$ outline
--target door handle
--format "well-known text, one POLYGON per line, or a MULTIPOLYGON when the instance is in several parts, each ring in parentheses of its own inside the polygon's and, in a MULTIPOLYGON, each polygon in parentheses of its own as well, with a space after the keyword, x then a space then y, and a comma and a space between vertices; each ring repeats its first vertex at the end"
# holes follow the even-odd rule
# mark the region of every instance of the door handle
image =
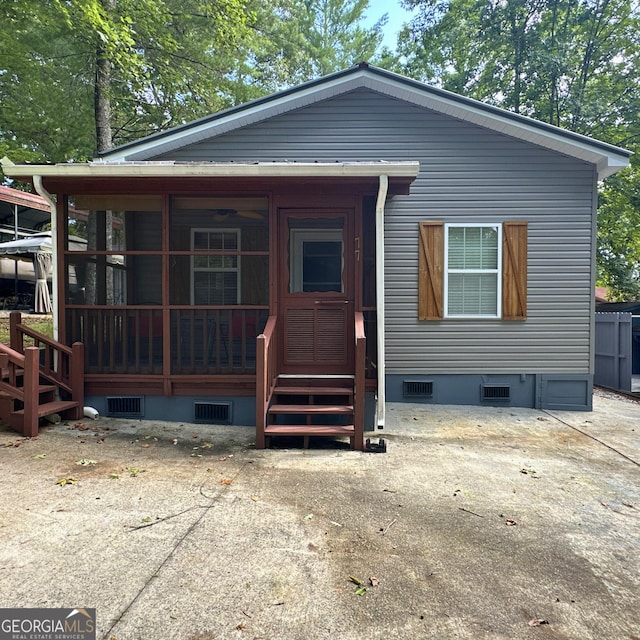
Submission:
POLYGON ((333 305, 337 306, 342 305, 346 305, 350 304, 350 301, 342 300, 316 300, 313 304, 320 305, 333 305))

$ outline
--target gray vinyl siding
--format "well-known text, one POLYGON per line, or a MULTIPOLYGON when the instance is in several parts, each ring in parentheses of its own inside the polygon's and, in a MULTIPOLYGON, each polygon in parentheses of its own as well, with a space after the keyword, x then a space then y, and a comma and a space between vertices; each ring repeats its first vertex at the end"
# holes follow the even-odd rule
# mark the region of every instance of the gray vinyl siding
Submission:
POLYGON ((594 242, 593 238, 595 167, 531 144, 388 97, 362 89, 221 136, 159 158, 186 161, 390 161, 419 160, 421 169, 409 196, 396 196, 387 203, 385 230, 386 244, 386 325, 387 373, 392 374, 500 373, 542 373, 589 374, 594 242), (418 221, 431 219, 447 222, 492 223, 521 219, 529 222, 528 318, 524 321, 467 320, 417 321, 418 253, 418 221))

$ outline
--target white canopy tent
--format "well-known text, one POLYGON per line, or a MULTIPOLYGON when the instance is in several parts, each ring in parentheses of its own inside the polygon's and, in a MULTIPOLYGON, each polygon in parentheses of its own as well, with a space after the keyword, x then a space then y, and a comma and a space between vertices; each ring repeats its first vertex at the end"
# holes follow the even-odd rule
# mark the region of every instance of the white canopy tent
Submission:
MULTIPOLYGON (((32 261, 35 274, 34 312, 39 313, 52 313, 52 305, 47 280, 50 275, 53 258, 52 238, 50 232, 41 232, 16 240, 0 243, 0 255, 18 260, 32 261)), ((86 241, 79 239, 70 240, 70 248, 77 250, 86 250, 86 241)))

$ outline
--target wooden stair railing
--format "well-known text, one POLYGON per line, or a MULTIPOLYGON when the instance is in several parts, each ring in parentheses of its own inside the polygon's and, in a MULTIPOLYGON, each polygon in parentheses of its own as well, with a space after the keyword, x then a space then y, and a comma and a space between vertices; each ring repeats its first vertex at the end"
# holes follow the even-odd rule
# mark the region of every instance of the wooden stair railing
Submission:
POLYGON ((10 317, 10 346, 0 344, 0 418, 11 427, 27 437, 37 437, 39 419, 52 414, 61 414, 71 419, 79 419, 83 416, 84 394, 84 345, 76 342, 71 348, 47 337, 21 323, 21 314, 13 311, 10 317), (25 347, 25 337, 30 338, 34 345, 25 347))
POLYGON ((355 313, 355 361, 353 374, 319 375, 313 374, 279 375, 275 365, 277 352, 274 342, 275 317, 272 324, 268 323, 263 335, 258 336, 257 383, 256 448, 264 448, 270 436, 301 436, 304 440, 304 448, 308 447, 310 436, 349 437, 352 449, 364 451, 365 372, 366 344, 363 313, 355 313))
POLYGON ((364 314, 356 311, 354 320, 355 324, 355 362, 354 395, 354 426, 355 430, 354 439, 354 449, 364 451, 365 390, 366 374, 366 340, 364 320, 364 314))
POLYGON ((257 336, 256 343, 256 448, 262 449, 266 446, 265 431, 267 423, 267 415, 277 375, 277 341, 276 336, 277 316, 269 316, 263 333, 257 336))

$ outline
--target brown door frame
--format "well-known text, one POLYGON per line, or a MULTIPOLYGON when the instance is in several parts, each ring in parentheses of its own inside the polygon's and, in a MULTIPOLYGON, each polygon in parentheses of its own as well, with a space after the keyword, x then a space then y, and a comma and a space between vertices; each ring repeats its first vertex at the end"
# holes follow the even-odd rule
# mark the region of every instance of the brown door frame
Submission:
POLYGON ((277 310, 280 335, 279 371, 283 373, 334 374, 353 373, 354 346, 353 341, 353 315, 359 302, 360 289, 358 285, 357 275, 359 268, 356 258, 359 257, 355 248, 356 218, 359 212, 356 207, 283 207, 278 210, 278 221, 279 225, 277 258, 278 272, 278 303, 277 310), (290 231, 288 221, 292 219, 315 219, 341 218, 345 221, 342 229, 343 243, 343 269, 342 278, 344 289, 342 293, 331 292, 297 293, 289 293, 290 273, 290 231), (315 358, 313 362, 292 364, 287 362, 286 353, 288 345, 286 314, 291 309, 307 310, 322 309, 346 310, 344 330, 345 348, 345 358, 343 364, 318 362, 315 358))

